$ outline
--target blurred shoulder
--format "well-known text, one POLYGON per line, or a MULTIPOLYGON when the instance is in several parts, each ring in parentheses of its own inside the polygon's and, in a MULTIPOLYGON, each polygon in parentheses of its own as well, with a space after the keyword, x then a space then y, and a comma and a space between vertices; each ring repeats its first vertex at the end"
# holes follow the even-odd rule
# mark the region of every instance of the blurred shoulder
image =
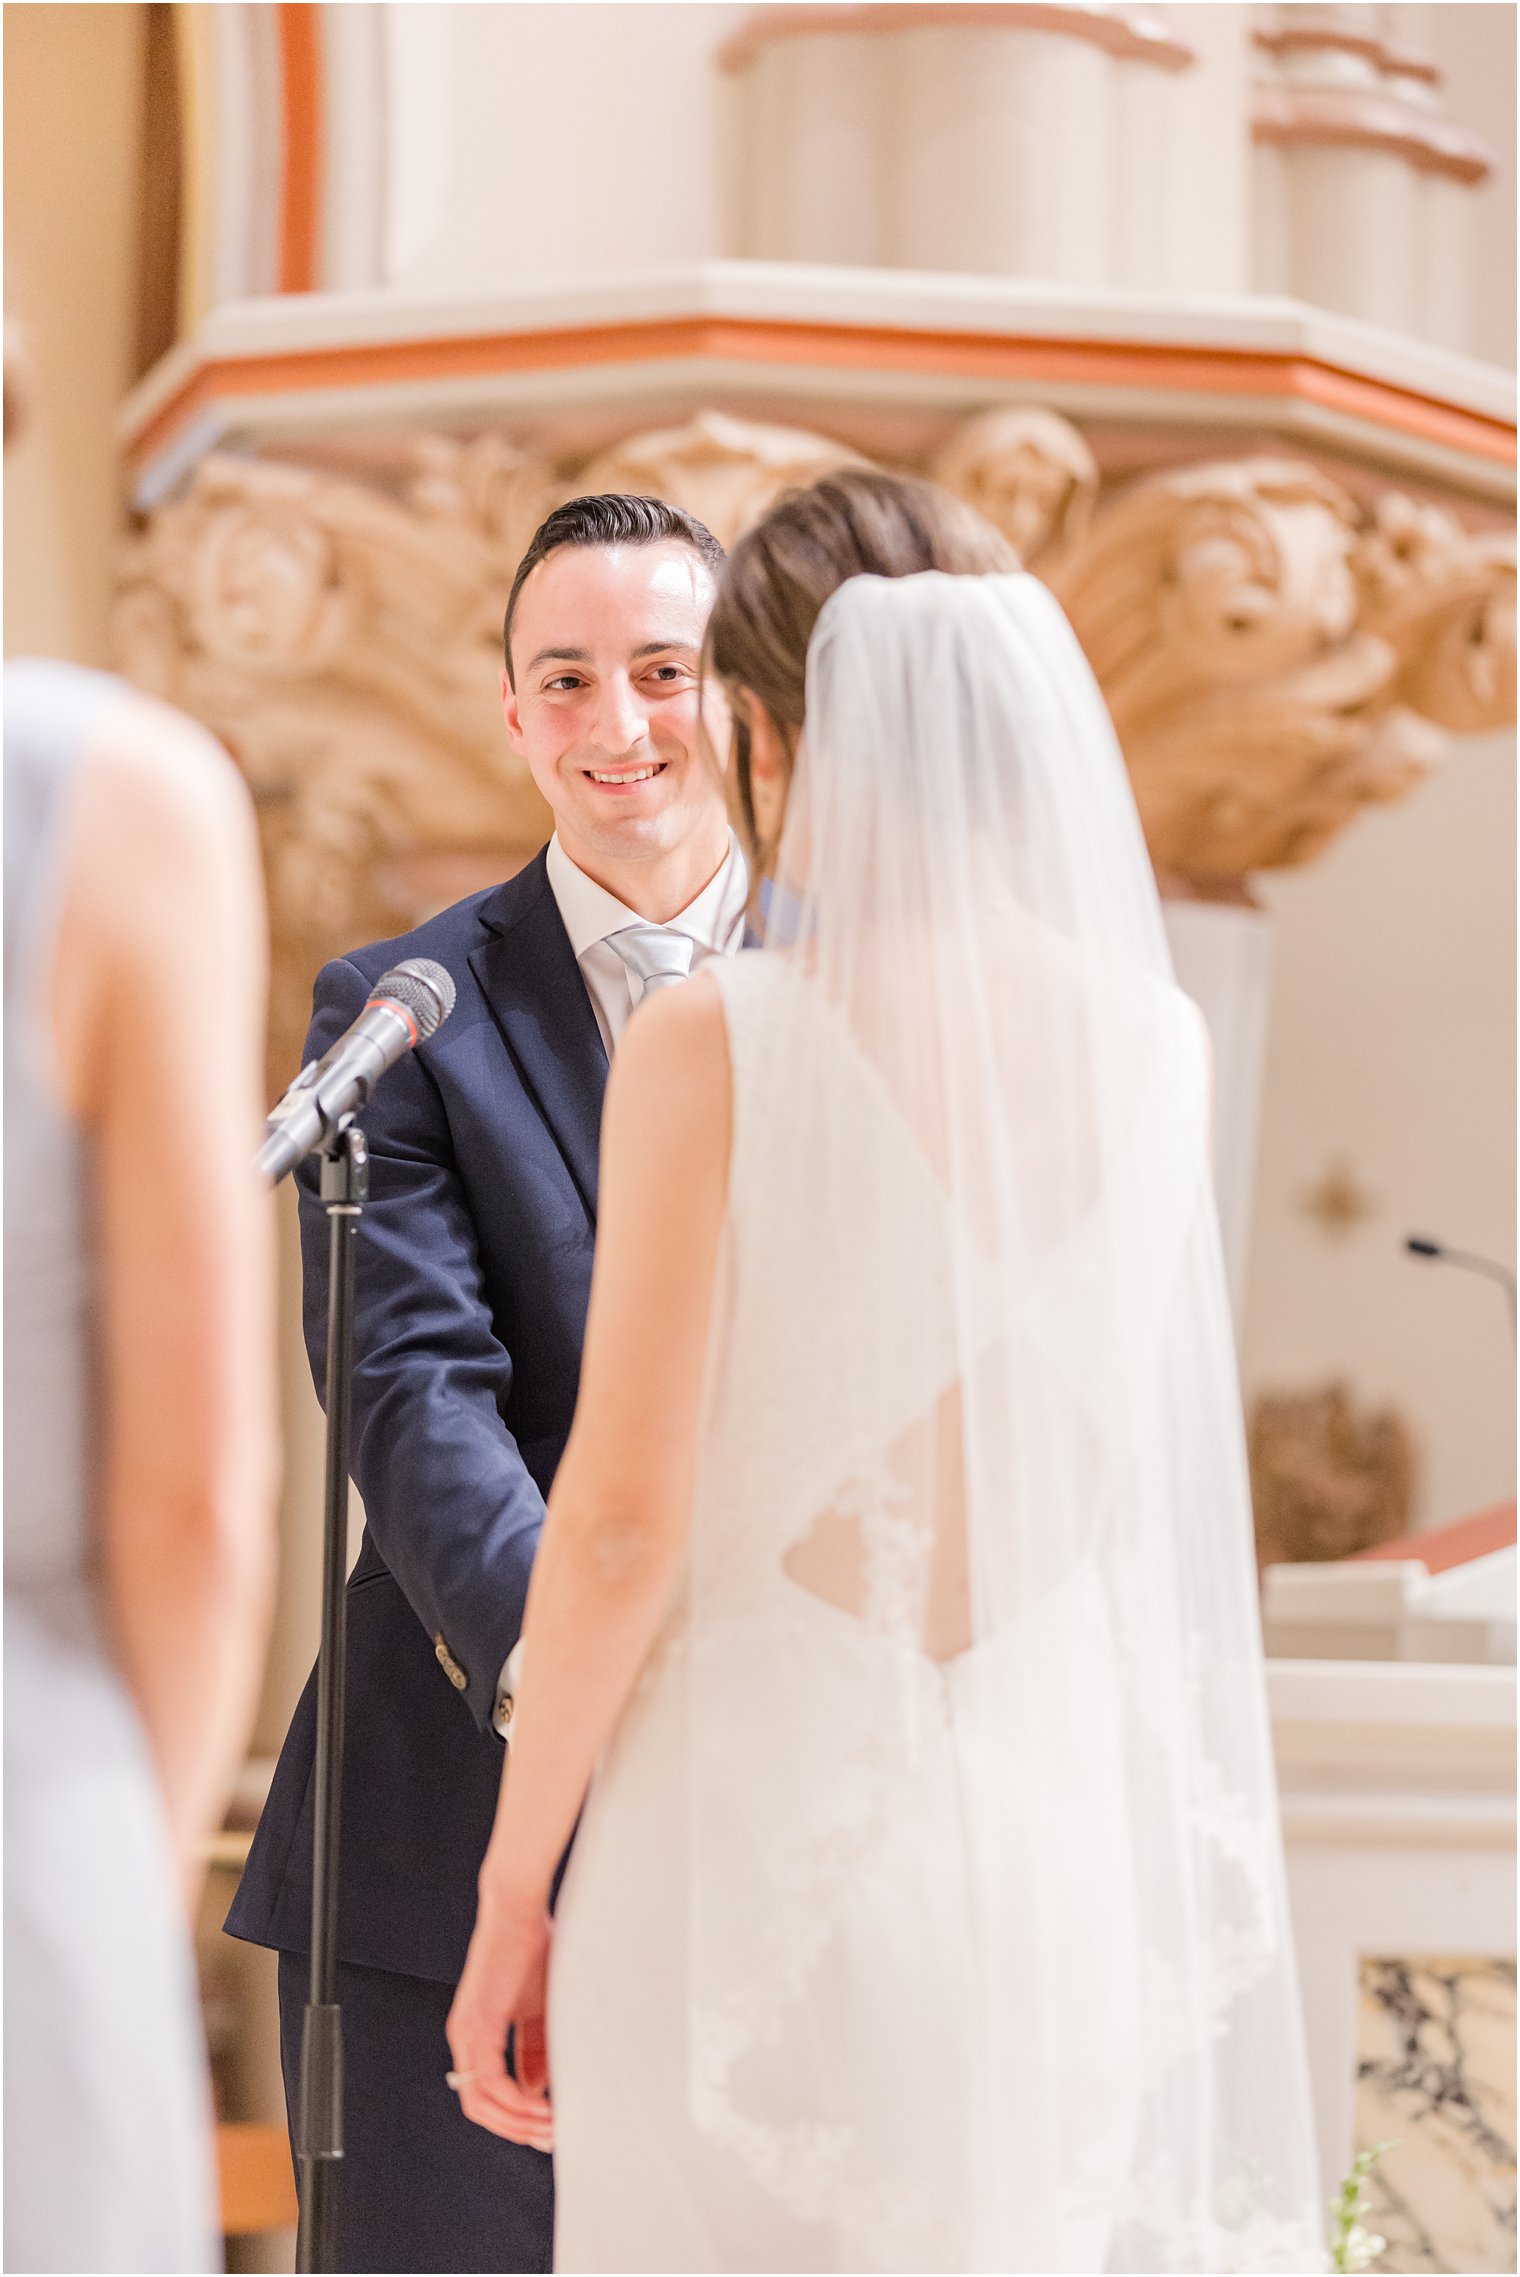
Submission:
POLYGON ((110 831, 123 833, 118 846, 152 867, 220 854, 244 861, 256 847, 256 832, 251 795, 231 756, 207 729, 178 710, 119 681, 105 681, 106 696, 92 716, 80 758, 87 773, 89 807, 110 831))
POLYGON ((76 1112, 94 1116, 133 1094, 117 1080, 128 1059, 99 1049, 108 1034, 151 1036, 154 1054, 176 1049, 199 1026, 247 1049, 246 1068, 255 1065, 254 1034, 262 1028, 268 963, 257 831, 250 794, 228 753, 205 729, 174 709, 105 676, 93 676, 100 697, 79 742, 66 831, 51 999, 56 1051, 67 1095, 76 1112))

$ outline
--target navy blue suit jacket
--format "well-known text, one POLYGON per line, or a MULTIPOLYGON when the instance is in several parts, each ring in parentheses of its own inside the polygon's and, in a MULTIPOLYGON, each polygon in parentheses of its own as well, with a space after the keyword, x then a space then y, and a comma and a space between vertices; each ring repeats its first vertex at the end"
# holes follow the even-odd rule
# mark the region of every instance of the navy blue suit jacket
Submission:
MULTIPOLYGON (((461 1971, 501 1775, 503 1745, 489 1726, 500 1669, 518 1636, 545 1501, 573 1419, 591 1273, 601 1105, 608 1067, 600 1033, 540 856, 513 880, 455 906, 411 933, 328 964, 317 979, 307 1057, 321 1054, 357 1014, 379 974, 405 955, 433 957, 454 977, 457 1005, 437 1034, 383 1077, 364 1115, 372 1180, 357 1245, 353 1470, 368 1521, 348 1590, 348 1658, 338 1942, 342 1960, 453 1984, 461 1971), (435 1643, 467 1680, 458 1690, 435 1643)), ((232 1935, 297 1953, 309 1951, 315 1696, 309 1680, 295 1714, 227 1926, 232 1935)), ((300 1173, 306 1341, 319 1390, 324 1378, 328 1231, 311 1162, 300 1173)))

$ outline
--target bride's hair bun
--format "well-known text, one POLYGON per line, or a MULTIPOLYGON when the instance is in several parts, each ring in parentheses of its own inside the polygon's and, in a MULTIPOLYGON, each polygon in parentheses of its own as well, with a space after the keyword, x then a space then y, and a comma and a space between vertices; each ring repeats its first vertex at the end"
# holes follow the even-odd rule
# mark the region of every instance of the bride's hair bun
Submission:
MULTIPOLYGON (((764 707, 790 756, 803 724, 808 650, 819 614, 833 593, 855 576, 904 577, 931 571, 970 575, 1013 572, 1021 565, 1007 541, 967 504, 928 481, 869 468, 848 468, 782 496, 736 544, 723 570, 706 646, 710 669, 725 683, 744 690, 764 707)), ((736 720, 732 757, 734 809, 757 874, 767 866, 756 823, 747 729, 736 720)))

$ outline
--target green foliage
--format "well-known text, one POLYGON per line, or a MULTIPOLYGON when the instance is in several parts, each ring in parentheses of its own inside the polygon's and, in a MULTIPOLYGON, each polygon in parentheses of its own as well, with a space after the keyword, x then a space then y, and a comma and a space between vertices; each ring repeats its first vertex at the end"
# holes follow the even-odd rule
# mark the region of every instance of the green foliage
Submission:
POLYGON ((1358 2155, 1330 2207, 1332 2222, 1329 2243, 1331 2269, 1338 2272, 1358 2272, 1372 2267, 1386 2247, 1386 2239, 1368 2230, 1362 2218, 1366 2210, 1367 2181, 1378 2162, 1396 2145, 1386 2141, 1358 2155))

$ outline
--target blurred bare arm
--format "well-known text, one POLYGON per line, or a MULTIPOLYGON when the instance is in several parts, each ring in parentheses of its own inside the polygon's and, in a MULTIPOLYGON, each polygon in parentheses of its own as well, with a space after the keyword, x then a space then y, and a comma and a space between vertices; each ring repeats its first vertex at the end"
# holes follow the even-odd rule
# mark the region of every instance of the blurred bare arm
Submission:
POLYGON ((144 699, 125 698, 103 717, 86 762, 69 833, 51 1011, 62 1090, 97 1141, 104 1409, 101 1453, 105 1583, 120 1663, 146 1725, 190 1892, 195 1844, 219 1822, 247 1741, 262 1671, 273 1597, 276 1463, 273 1218, 250 1166, 261 1124, 266 957, 262 892, 251 803, 226 754, 188 720, 144 699))

